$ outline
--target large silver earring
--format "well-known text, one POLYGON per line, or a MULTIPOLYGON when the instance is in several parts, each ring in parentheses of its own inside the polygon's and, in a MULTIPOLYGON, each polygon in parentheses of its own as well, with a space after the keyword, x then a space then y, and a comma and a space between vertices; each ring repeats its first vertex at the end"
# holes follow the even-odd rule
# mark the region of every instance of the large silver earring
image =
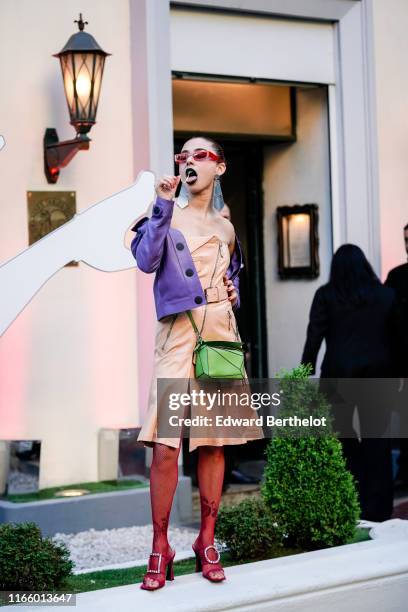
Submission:
POLYGON ((176 200, 176 204, 181 208, 185 208, 189 203, 189 194, 183 182, 180 189, 179 195, 176 200))
POLYGON ((221 187, 220 180, 220 178, 217 174, 214 179, 213 191, 212 200, 212 204, 214 208, 220 211, 224 206, 224 200, 221 187))

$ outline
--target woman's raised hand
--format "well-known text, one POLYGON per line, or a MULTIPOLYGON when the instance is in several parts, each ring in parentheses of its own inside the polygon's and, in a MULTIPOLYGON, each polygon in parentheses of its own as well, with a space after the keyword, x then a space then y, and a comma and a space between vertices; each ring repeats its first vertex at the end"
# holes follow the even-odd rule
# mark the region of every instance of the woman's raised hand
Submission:
POLYGON ((228 279, 226 273, 223 277, 224 284, 226 285, 228 294, 228 299, 231 303, 232 306, 235 306, 238 296, 237 292, 232 280, 228 279))
POLYGON ((176 176, 165 175, 160 178, 155 187, 157 196, 166 199, 173 199, 175 196, 176 190, 181 178, 180 175, 176 176))

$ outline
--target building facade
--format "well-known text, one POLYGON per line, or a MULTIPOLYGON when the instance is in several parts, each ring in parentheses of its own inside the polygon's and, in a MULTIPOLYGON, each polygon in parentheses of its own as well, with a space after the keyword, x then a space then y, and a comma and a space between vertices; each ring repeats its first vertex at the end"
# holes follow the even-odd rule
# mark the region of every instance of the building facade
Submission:
MULTIPOLYGON (((173 173, 173 151, 189 133, 209 133, 223 144, 230 162, 224 187, 236 229, 243 242, 246 262, 243 292, 246 299, 240 317, 241 334, 249 341, 252 376, 272 376, 281 368, 295 367, 301 356, 310 305, 315 290, 327 280, 332 252, 347 241, 360 245, 383 280, 390 268, 404 261, 402 228, 408 221, 405 160, 408 125, 404 116, 408 93, 404 72, 408 46, 405 34, 408 23, 408 8, 404 0, 113 0, 60 3, 3 0, 0 7, 0 32, 3 88, 0 103, 0 131, 8 143, 0 155, 1 262, 5 262, 28 247, 27 191, 75 191, 78 212, 131 184, 142 169, 152 169, 156 174, 173 173), (97 120, 89 152, 80 152, 62 172, 57 186, 49 186, 43 172, 42 141, 45 127, 55 127, 63 138, 70 136, 59 64, 52 56, 75 30, 74 21, 82 10, 88 29, 111 55, 106 61, 97 120), (318 204, 320 272, 318 278, 281 280, 278 273, 276 208, 307 203, 318 204)), ((101 428, 137 427, 142 422, 151 373, 155 318, 152 290, 153 278, 134 269, 107 274, 83 264, 64 268, 42 287, 0 340, 1 395, 0 439, 42 439, 41 487, 98 479, 98 433, 101 428)))

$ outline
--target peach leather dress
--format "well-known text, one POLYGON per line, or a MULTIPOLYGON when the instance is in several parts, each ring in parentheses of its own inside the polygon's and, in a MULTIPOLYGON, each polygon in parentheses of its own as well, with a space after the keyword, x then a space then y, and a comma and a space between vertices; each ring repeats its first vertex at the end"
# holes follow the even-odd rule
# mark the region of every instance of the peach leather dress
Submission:
MULTIPOLYGON (((157 321, 155 338, 154 369, 149 394, 148 407, 138 439, 146 446, 152 446, 155 441, 178 449, 181 440, 180 433, 175 437, 158 437, 157 426, 157 378, 171 379, 182 378, 186 385, 182 392, 189 392, 194 386, 195 375, 192 356, 196 341, 196 336, 187 314, 183 312, 157 321)), ((197 236, 184 234, 203 289, 212 286, 224 286, 223 277, 229 267, 230 257, 228 244, 216 235, 197 236)), ((195 322, 204 340, 223 340, 232 341, 241 340, 230 301, 226 298, 217 302, 210 302, 191 310, 195 322)), ((189 437, 189 452, 202 445, 222 446, 228 444, 241 444, 251 440, 264 438, 262 427, 252 424, 240 426, 238 436, 236 426, 232 430, 236 437, 231 437, 231 428, 207 428, 195 431, 205 431, 205 438, 196 433, 189 437)), ((248 406, 236 405, 228 414, 245 418, 258 416, 256 412, 248 406)))

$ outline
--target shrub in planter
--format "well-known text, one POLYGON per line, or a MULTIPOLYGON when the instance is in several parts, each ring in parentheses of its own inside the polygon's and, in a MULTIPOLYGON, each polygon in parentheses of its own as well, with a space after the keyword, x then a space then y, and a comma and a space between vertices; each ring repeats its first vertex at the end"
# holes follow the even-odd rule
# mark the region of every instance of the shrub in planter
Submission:
POLYGON ((33 521, 24 523, 7 523, 0 525, 0 590, 49 591, 59 588, 67 577, 71 575, 74 563, 69 558, 69 550, 64 544, 56 543, 49 538, 43 538, 39 528, 33 521))
POLYGON ((244 559, 258 559, 269 555, 278 547, 282 546, 282 536, 273 514, 260 498, 252 497, 230 506, 221 506, 217 518, 215 535, 217 539, 227 544, 232 558, 238 561, 244 559))
POLYGON ((344 544, 354 533, 360 510, 356 485, 353 475, 347 470, 340 443, 332 433, 329 409, 325 399, 319 392, 317 385, 308 378, 310 371, 309 367, 301 366, 289 372, 284 372, 280 374, 283 403, 279 417, 296 414, 302 418, 312 413, 316 416, 327 416, 328 422, 327 433, 317 436, 306 431, 294 433, 290 428, 282 428, 270 441, 266 449, 267 462, 261 492, 265 503, 277 518, 280 528, 287 534, 287 544, 301 547, 308 550, 344 544))

